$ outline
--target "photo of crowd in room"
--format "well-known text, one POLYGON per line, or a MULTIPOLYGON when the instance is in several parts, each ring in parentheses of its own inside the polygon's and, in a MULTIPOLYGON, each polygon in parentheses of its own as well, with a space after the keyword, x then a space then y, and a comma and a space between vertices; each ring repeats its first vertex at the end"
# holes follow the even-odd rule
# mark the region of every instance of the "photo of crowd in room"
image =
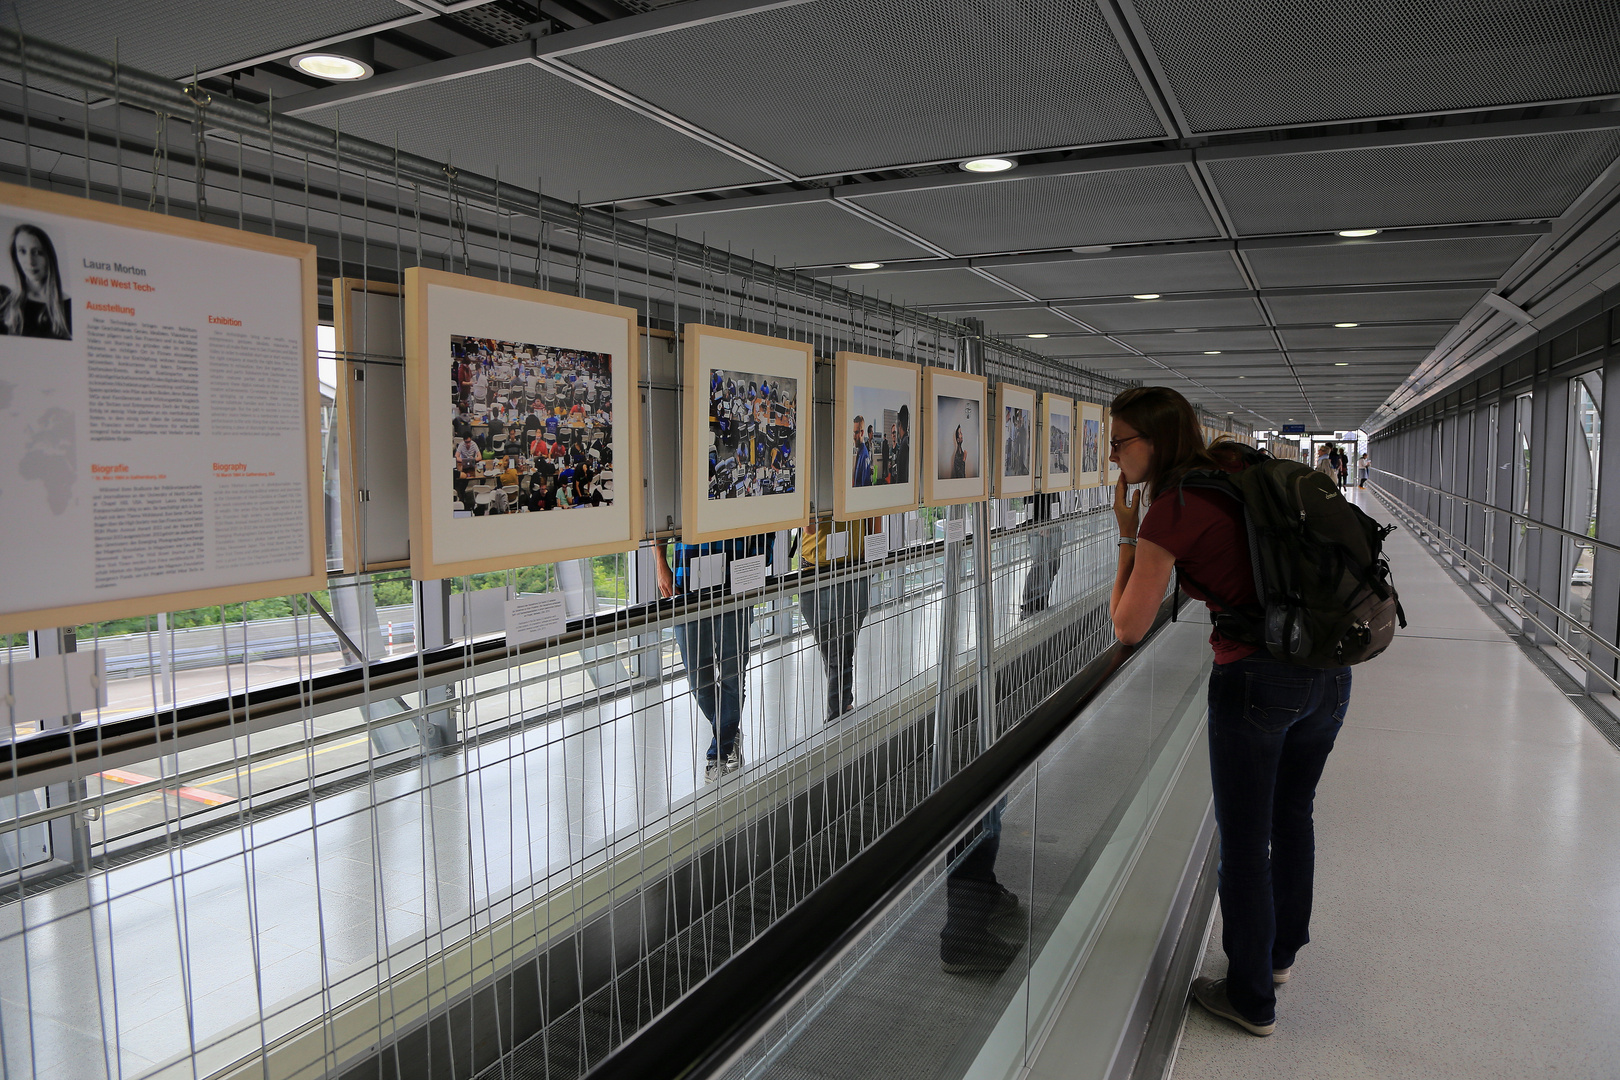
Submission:
POLYGON ((793 493, 797 490, 798 379, 783 377, 770 377, 748 372, 711 368, 709 372, 709 395, 708 500, 721 500, 793 493))

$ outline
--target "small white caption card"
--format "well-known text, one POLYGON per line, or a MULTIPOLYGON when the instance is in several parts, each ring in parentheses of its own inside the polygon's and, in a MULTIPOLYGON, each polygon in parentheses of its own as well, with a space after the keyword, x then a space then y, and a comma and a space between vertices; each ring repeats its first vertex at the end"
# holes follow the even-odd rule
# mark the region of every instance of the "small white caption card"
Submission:
POLYGON ((766 554, 762 554, 735 559, 730 562, 731 578, 731 594, 734 595, 762 588, 766 579, 766 554))
POLYGON ((945 521, 945 538, 947 543, 961 543, 965 541, 966 535, 966 520, 959 518, 945 521))
POLYGON ((52 720, 78 713, 90 712, 107 704, 107 690, 103 679, 105 651, 99 649, 17 661, 0 670, 0 687, 7 709, 0 711, 0 718, 15 724, 52 720))
POLYGON ((522 596, 506 602, 505 615, 507 645, 516 646, 531 641, 555 637, 565 632, 567 619, 565 601, 562 593, 553 592, 535 595, 522 596))
POLYGON ((826 559, 834 559, 847 557, 849 547, 849 535, 847 531, 836 531, 828 534, 825 538, 826 547, 825 554, 826 559))
POLYGON ((880 562, 888 556, 888 533, 870 533, 864 539, 864 559, 865 563, 880 562))
POLYGON ((691 589, 699 590, 721 585, 725 581, 726 555, 722 552, 696 556, 689 562, 688 573, 689 579, 688 584, 691 589))

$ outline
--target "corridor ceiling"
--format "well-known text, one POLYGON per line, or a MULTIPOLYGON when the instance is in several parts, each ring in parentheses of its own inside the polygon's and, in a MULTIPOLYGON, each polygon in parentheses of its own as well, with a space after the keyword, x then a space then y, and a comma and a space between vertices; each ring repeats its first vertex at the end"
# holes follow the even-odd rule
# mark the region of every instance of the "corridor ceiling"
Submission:
POLYGON ((537 0, 437 3, 432 0, 202 0, 134 6, 109 0, 21 0, 20 22, 37 36, 127 63, 261 101, 273 92, 275 109, 487 174, 537 179, 546 189, 651 225, 956 318, 971 316, 1019 344, 1106 374, 1174 385, 1209 408, 1266 428, 1294 420, 1318 430, 1374 425, 1426 395, 1615 261, 1613 215, 1620 175, 1620 5, 1611 0, 1206 0, 537 0), (306 46, 360 38, 374 42, 377 75, 358 84, 326 85, 292 70, 285 59, 306 46), (959 163, 983 155, 1015 160, 1007 173, 968 174, 959 163))

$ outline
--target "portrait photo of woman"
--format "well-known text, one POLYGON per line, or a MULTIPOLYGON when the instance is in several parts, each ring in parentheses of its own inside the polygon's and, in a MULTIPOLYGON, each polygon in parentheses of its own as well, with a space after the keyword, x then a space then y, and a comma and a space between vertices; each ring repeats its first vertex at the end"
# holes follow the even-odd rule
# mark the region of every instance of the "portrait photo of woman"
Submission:
POLYGON ((0 334, 67 340, 72 339, 71 302, 64 292, 55 248, 47 234, 39 227, 29 224, 20 224, 12 231, 9 244, 10 260, 15 277, 15 287, 0 286, 0 334))

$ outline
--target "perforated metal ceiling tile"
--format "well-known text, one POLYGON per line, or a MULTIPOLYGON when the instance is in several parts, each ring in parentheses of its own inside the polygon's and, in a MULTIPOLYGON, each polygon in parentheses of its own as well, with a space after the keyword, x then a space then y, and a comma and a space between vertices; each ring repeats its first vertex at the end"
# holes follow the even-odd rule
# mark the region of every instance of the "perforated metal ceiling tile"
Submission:
POLYGON ((1024 300, 1008 290, 966 269, 955 269, 874 273, 833 279, 834 284, 853 291, 895 300, 906 305, 933 305, 1024 300))
MULTIPOLYGON (((529 64, 512 67, 346 104, 341 110, 341 130, 390 145, 398 135, 400 148, 491 176, 498 165, 502 178, 531 189, 543 175, 545 193, 572 200, 578 195, 586 202, 617 200, 768 179, 756 170, 529 64)), ((338 115, 330 110, 308 116, 315 123, 334 125, 338 115)))
POLYGON ((799 175, 830 174, 985 154, 1163 136, 1164 131, 1092 0, 925 0, 820 0, 573 54, 569 62, 799 175))
POLYGON ((1110 331, 1138 331, 1169 328, 1205 328, 1266 325, 1266 320, 1257 303, 1251 299, 1176 301, 1167 300, 1083 306, 1065 306, 1064 310, 1101 330, 1110 331))
POLYGON ((864 196, 856 200, 868 209, 957 255, 1058 248, 1132 241, 1173 240, 1214 237, 1217 231, 1186 170, 1176 164, 1065 176, 1042 177, 864 196))
POLYGON ((1254 330, 1230 330, 1186 334, 1164 333, 1131 333, 1118 335, 1121 340, 1150 355, 1161 353, 1186 353, 1199 354, 1208 350, 1276 350, 1276 340, 1270 331, 1254 330))
POLYGON ((1359 293, 1329 296, 1267 296, 1265 302, 1278 323, 1331 323, 1349 321, 1365 323, 1441 319, 1458 320, 1478 301, 1484 289, 1415 292, 1359 293))
POLYGON ((808 203, 651 219, 646 222, 649 227, 667 232, 678 230, 683 239, 705 238, 709 246, 733 251, 784 267, 928 257, 929 251, 849 213, 829 200, 808 203))
POLYGON ((1344 118, 1396 115, 1489 105, 1583 97, 1620 91, 1620 6, 1609 0, 1424 0, 1362 0, 1352 5, 1323 0, 1132 0, 1175 96, 1194 131, 1211 131, 1344 118))
POLYGON ((1142 292, 1166 293, 1246 288, 1246 283, 1228 251, 1191 251, 1183 253, 1095 258, 1078 261, 995 267, 995 274, 1043 299, 1125 295, 1142 292))
POLYGON ((1037 308, 1025 308, 1005 311, 979 311, 971 314, 983 321, 987 331, 992 334, 1016 339, 1031 333, 1070 333, 1079 332, 1081 328, 1050 310, 1037 308))
POLYGON ((1537 239, 1534 235, 1393 242, 1349 243, 1316 247, 1246 249, 1245 256, 1261 288, 1272 288, 1366 283, 1372 284, 1456 280, 1489 280, 1497 278, 1537 239))
POLYGON ((1132 352, 1118 343, 1101 336, 1086 336, 1078 338, 1056 339, 1043 344, 1052 345, 1050 350, 1039 350, 1052 355, 1083 357, 1135 357, 1132 352))
POLYGON ((1379 347, 1402 347, 1433 346, 1449 331, 1450 325, 1392 326, 1364 325, 1353 328, 1285 329, 1279 332, 1288 349, 1349 349, 1379 347))
POLYGON ((1408 372, 1427 357, 1430 350, 1426 348, 1379 350, 1349 354, 1339 351, 1314 351, 1289 349, 1290 360, 1297 366, 1328 366, 1340 362, 1348 362, 1356 366, 1367 364, 1389 365, 1393 367, 1404 366, 1408 372))
POLYGON ((1562 213, 1589 184, 1620 155, 1620 130, 1611 129, 1412 145, 1377 149, 1276 155, 1210 160, 1205 165, 1240 234, 1296 233, 1355 228, 1553 218, 1562 213))
POLYGON ((112 60, 116 43, 120 63, 175 78, 225 66, 331 36, 340 35, 413 14, 413 9, 392 0, 279 0, 275 3, 242 3, 237 0, 166 0, 160 3, 134 5, 118 0, 21 0, 17 16, 26 34, 112 60))

